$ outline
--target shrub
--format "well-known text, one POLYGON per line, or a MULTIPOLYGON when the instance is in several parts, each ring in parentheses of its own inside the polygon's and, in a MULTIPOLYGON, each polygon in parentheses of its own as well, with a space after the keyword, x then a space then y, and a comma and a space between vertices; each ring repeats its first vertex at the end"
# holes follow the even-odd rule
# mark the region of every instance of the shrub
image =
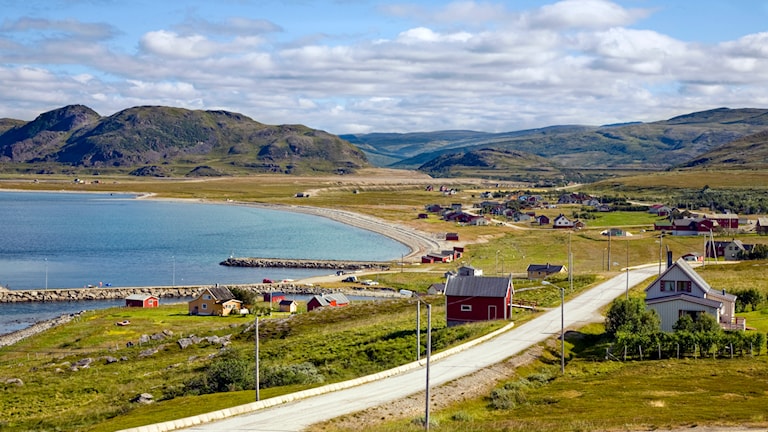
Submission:
POLYGON ((317 369, 314 364, 308 362, 290 365, 272 365, 260 369, 260 388, 276 387, 297 384, 315 384, 324 382, 324 377, 317 369))
POLYGON ((509 389, 502 387, 493 390, 491 394, 491 406, 497 410, 508 409, 512 409, 525 403, 527 399, 525 392, 520 388, 515 388, 509 389))
POLYGON ((451 420, 459 422, 469 422, 473 420, 472 416, 468 413, 464 411, 458 411, 451 416, 451 420))

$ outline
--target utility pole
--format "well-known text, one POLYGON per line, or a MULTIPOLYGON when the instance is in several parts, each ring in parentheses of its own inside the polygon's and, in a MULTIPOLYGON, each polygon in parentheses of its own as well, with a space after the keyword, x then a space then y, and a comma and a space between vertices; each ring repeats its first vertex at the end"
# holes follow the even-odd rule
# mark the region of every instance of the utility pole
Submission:
POLYGON ((259 319, 257 314, 255 320, 255 356, 256 360, 255 365, 255 382, 256 402, 260 401, 259 362, 259 319))

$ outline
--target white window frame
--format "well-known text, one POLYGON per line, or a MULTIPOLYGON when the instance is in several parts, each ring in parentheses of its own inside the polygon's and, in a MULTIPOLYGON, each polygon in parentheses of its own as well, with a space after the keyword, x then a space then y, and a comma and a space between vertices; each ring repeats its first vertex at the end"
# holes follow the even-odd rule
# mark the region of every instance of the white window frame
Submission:
POLYGON ((470 304, 462 304, 461 307, 461 311, 464 312, 471 312, 472 310, 472 305, 470 304))

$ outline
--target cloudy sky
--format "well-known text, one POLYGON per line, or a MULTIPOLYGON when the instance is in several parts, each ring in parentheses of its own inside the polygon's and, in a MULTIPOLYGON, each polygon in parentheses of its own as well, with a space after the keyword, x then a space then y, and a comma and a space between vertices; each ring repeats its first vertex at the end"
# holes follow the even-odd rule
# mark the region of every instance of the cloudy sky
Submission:
POLYGON ((768 1, 583 0, 433 1, 392 2, 355 0, 0 0, 0 117, 31 120, 46 111, 71 104, 85 104, 105 116, 137 105, 163 105, 197 109, 221 109, 239 112, 267 124, 299 123, 333 133, 404 132, 462 129, 497 132, 561 124, 595 125, 631 121, 653 121, 691 112, 715 108, 768 107, 768 1))

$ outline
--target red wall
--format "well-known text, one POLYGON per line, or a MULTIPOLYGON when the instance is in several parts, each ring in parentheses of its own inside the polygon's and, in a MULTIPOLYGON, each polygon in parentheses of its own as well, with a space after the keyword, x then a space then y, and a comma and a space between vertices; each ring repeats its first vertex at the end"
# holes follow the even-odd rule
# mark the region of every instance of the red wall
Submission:
POLYGON ((447 296, 447 319, 450 321, 464 321, 468 322, 475 321, 488 321, 488 306, 492 305, 496 305, 496 319, 505 319, 508 314, 508 303, 504 298, 486 297, 471 297, 447 296), (472 304, 472 312, 461 312, 461 304, 472 304))

